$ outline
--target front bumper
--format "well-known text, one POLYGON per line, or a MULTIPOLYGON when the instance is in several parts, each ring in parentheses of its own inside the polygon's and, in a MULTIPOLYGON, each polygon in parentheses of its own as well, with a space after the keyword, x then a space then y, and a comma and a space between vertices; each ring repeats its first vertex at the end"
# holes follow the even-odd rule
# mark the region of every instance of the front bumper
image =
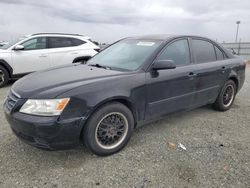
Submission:
POLYGON ((30 115, 18 112, 10 113, 5 109, 5 114, 6 118, 9 123, 11 128, 17 137, 29 144, 39 148, 51 150, 66 149, 72 148, 79 145, 80 137, 82 128, 85 122, 82 118, 77 118, 60 120, 60 117, 43 117, 30 115))

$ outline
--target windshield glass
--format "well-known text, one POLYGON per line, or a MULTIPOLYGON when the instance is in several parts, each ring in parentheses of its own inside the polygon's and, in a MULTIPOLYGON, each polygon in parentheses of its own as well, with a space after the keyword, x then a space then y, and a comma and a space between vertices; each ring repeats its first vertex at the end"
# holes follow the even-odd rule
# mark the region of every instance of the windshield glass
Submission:
POLYGON ((145 61, 157 48, 161 43, 161 41, 144 40, 140 40, 126 39, 128 40, 123 40, 109 47, 92 58, 88 61, 89 66, 90 65, 94 65, 98 64, 98 66, 110 67, 110 69, 114 69, 128 71, 132 71, 138 69, 145 61))
POLYGON ((21 37, 23 38, 18 38, 11 41, 1 47, 0 48, 3 49, 7 49, 12 46, 19 42, 20 41, 26 38, 27 37, 21 37))

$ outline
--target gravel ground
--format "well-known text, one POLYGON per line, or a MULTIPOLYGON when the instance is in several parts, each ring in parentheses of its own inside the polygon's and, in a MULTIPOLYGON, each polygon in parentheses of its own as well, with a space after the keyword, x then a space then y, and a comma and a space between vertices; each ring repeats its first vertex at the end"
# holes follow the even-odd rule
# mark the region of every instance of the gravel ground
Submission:
MULTIPOLYGON (((144 126, 136 130, 126 148, 117 154, 107 157, 99 157, 91 154, 82 147, 66 151, 45 151, 37 149, 23 143, 13 135, 5 119, 1 108, 0 115, 0 187, 115 187, 241 187, 250 187, 250 92, 250 66, 247 67, 247 77, 243 88, 237 96, 234 104, 230 110, 226 112, 218 112, 213 110, 208 106, 204 107, 188 112, 184 112, 171 115, 162 120, 144 126), (175 146, 181 143, 186 147, 187 151, 175 146)), ((1 106, 10 87, 0 89, 1 106)))

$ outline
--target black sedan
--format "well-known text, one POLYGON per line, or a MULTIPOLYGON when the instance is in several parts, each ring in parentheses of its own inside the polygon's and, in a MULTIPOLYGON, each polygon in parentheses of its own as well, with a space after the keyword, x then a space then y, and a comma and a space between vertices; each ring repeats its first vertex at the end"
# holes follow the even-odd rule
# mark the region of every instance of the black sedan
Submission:
POLYGON ((245 64, 243 60, 237 57, 217 43, 207 38, 191 36, 155 35, 149 36, 127 38, 117 42, 102 51, 91 59, 85 64, 74 64, 33 73, 17 81, 12 87, 4 105, 5 115, 14 133, 20 138, 26 142, 37 147, 50 150, 70 148, 83 142, 89 150, 98 155, 108 155, 119 151, 127 144, 135 128, 150 121, 158 119, 167 114, 183 110, 190 110, 211 103, 215 109, 221 111, 226 111, 232 106, 235 96, 242 86, 245 78, 245 64))

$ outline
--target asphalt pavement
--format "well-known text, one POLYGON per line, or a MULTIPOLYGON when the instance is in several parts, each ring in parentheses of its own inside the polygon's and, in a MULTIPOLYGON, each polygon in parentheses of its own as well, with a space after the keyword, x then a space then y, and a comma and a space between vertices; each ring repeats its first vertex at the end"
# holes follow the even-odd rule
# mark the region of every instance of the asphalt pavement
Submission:
MULTIPOLYGON (((209 105, 192 111, 173 114, 168 116, 164 119, 144 126, 135 131, 128 145, 120 152, 114 155, 106 157, 99 157, 88 152, 82 145, 75 149, 63 151, 46 151, 35 148, 24 143, 14 136, 5 119, 2 108, 0 110, 0 188, 27 187, 47 187, 51 188, 64 187, 139 187, 211 187, 229 187, 250 188, 250 66, 248 66, 246 74, 246 80, 244 86, 237 96, 234 104, 230 110, 226 112, 222 112, 214 111, 209 105)), ((11 85, 0 89, 0 105, 2 106, 4 100, 11 85)))

